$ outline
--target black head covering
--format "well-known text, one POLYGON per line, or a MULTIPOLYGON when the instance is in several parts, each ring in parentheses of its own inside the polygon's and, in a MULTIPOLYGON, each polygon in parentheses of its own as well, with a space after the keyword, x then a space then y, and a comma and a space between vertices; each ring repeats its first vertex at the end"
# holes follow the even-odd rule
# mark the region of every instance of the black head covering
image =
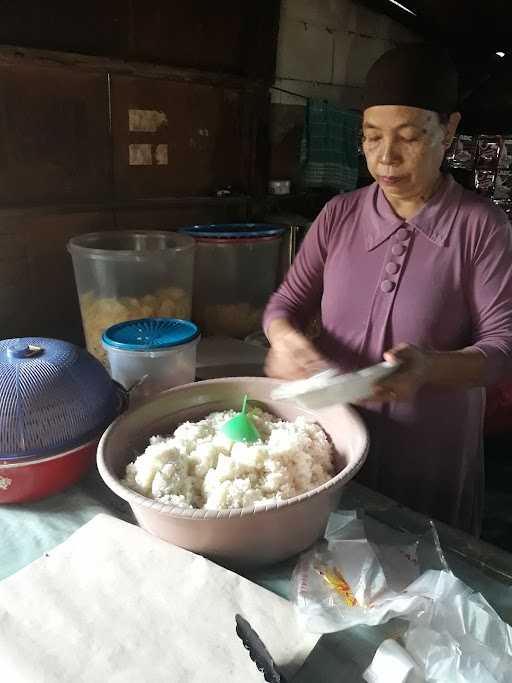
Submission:
POLYGON ((370 69, 367 75, 363 103, 364 109, 378 105, 398 105, 415 107, 440 113, 451 113, 458 110, 458 78, 456 69, 448 55, 441 48, 425 44, 407 44, 390 50, 380 57, 370 69))

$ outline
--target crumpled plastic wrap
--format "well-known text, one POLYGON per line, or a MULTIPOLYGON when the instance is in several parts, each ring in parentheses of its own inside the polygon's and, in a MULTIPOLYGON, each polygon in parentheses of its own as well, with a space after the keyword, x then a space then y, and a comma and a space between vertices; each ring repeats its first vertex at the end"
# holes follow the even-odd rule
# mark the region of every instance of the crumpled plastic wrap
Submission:
POLYGON ((391 653, 389 647, 383 642, 363 677, 369 683, 409 683, 414 680, 429 683, 509 683, 512 679, 512 628, 503 622, 481 594, 475 592, 448 571, 428 571, 409 587, 408 592, 429 597, 433 603, 427 620, 411 623, 403 638, 403 646, 391 653), (405 661, 414 662, 414 670, 405 666, 405 661), (404 673, 402 677, 395 675, 398 670, 404 673))
POLYGON ((369 683, 425 683, 425 679, 419 671, 418 667, 415 661, 399 643, 392 639, 386 639, 379 647, 371 664, 366 670, 363 675, 364 679, 369 683))
POLYGON ((383 536, 381 525, 376 522, 369 523, 355 512, 333 514, 325 535, 326 542, 313 548, 300 559, 292 578, 292 595, 301 618, 308 630, 317 633, 335 632, 358 625, 378 625, 396 617, 419 619, 428 617, 431 607, 431 599, 417 592, 411 593, 407 589, 428 568, 448 569, 439 543, 435 527, 431 524, 422 535, 402 534, 397 542, 383 536))
POLYGON ((409 624, 400 641, 387 640, 382 643, 363 676, 368 683, 512 683, 512 628, 503 621, 481 594, 474 591, 451 573, 444 557, 433 522, 418 536, 397 532, 389 533, 389 528, 372 519, 360 517, 354 512, 333 514, 323 542, 301 557, 292 579, 292 593, 299 615, 308 630, 318 633, 333 632, 360 625, 372 626, 384 623, 394 617, 405 619, 409 624))
POLYGON ((450 573, 430 571, 415 583, 415 591, 431 595, 433 606, 428 625, 412 624, 404 636, 404 644, 407 650, 419 664, 426 681, 444 681, 451 683, 510 683, 512 679, 512 628, 501 619, 481 594, 475 592, 450 573))

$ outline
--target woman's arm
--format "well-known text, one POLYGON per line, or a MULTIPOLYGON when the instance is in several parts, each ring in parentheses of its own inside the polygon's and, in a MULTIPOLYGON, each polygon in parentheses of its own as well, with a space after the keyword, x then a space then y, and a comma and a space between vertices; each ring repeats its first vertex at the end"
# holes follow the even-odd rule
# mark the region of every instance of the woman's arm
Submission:
POLYGON ((271 322, 267 331, 267 336, 271 344, 271 348, 267 356, 265 367, 265 371, 268 376, 283 379, 290 380, 306 378, 326 367, 326 362, 316 349, 310 340, 305 337, 303 333, 297 330, 287 319, 277 318, 271 322))
POLYGON ((328 203, 322 210, 307 232, 301 247, 282 284, 270 300, 265 311, 263 322, 263 328, 268 337, 271 322, 276 319, 288 320, 297 329, 303 329, 315 312, 319 309, 323 290, 323 276, 327 253, 331 214, 330 207, 328 203))
POLYGON ((466 387, 481 386, 485 385, 486 365, 486 357, 479 349, 470 347, 462 350, 447 352, 426 352, 427 370, 426 381, 430 384, 449 387, 466 387))
POLYGON ((330 224, 330 208, 327 204, 312 225, 307 234, 297 256, 280 288, 271 298, 264 315, 263 328, 272 347, 267 358, 265 369, 267 375, 289 380, 305 378, 325 367, 326 362, 315 348, 312 342, 305 337, 303 330, 314 313, 319 309, 323 290, 323 275, 327 252, 328 235, 330 224))
POLYGON ((410 399, 422 385, 427 384, 443 387, 461 388, 475 386, 488 386, 509 378, 512 373, 512 228, 508 223, 489 225, 476 236, 473 261, 465 282, 466 292, 471 309, 473 322, 473 345, 459 350, 438 352, 421 350, 406 344, 401 344, 384 355, 386 360, 400 360, 403 364, 401 370, 375 387, 375 397, 379 400, 410 399))
POLYGON ((384 359, 390 362, 401 362, 401 368, 386 380, 381 381, 375 386, 373 399, 381 401, 392 400, 410 400, 422 386, 428 384, 448 388, 461 388, 485 385, 486 369, 486 357, 481 351, 474 347, 448 352, 425 352, 411 345, 401 344, 384 354, 384 359))

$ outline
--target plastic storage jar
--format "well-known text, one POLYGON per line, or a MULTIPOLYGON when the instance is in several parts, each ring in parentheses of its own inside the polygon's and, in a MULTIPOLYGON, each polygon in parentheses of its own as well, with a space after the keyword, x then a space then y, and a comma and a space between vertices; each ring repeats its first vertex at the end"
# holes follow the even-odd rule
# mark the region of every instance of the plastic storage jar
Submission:
POLYGON ((102 336, 102 343, 107 354, 112 378, 131 392, 130 403, 137 402, 166 389, 193 382, 195 378, 197 345, 200 337, 198 328, 192 322, 167 318, 157 318, 125 322, 113 326, 106 330, 102 336))
POLYGON ((241 339, 261 328, 261 320, 265 305, 277 286, 280 269, 280 249, 285 228, 267 224, 240 223, 200 225, 180 229, 180 233, 193 236, 196 241, 196 261, 194 283, 193 318, 204 333, 212 335, 225 335, 241 339))
POLYGON ((101 336, 106 329, 117 323, 144 318, 168 317, 188 319, 191 314, 195 244, 193 238, 168 231, 108 231, 97 233, 90 233, 72 238, 67 245, 72 257, 87 349, 106 365, 106 354, 101 342, 101 336))

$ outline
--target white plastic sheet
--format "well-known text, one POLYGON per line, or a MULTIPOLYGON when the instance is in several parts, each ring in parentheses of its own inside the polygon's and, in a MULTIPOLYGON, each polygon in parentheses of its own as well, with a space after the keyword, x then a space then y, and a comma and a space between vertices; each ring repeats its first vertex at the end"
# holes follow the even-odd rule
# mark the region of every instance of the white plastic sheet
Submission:
POLYGON ((350 512, 333 516, 326 533, 326 541, 302 557, 295 571, 293 579, 293 595, 301 618, 309 630, 318 633, 338 631, 358 625, 378 625, 398 616, 408 621, 409 625, 401 642, 386 641, 379 647, 371 664, 364 673, 364 679, 370 683, 512 683, 512 628, 503 621, 484 598, 453 575, 448 568, 432 522, 422 535, 415 537, 405 534, 386 534, 384 526, 350 512))
POLYGON ((432 605, 428 618, 421 623, 412 621, 403 639, 404 648, 397 649, 386 657, 380 648, 363 676, 368 683, 410 683, 410 674, 403 665, 404 661, 414 662, 414 670, 424 683, 510 683, 512 679, 512 629, 502 621, 485 599, 447 571, 428 571, 408 588, 409 593, 429 597, 432 605), (404 677, 390 678, 390 673, 397 671, 401 663, 404 677))
POLYGON ((405 589, 428 567, 447 568, 433 525, 429 526, 421 537, 403 534, 398 542, 387 538, 379 539, 379 527, 374 525, 370 540, 364 518, 360 518, 355 512, 333 515, 326 533, 326 543, 316 547, 300 559, 292 579, 292 594, 302 620, 309 630, 316 633, 334 632, 362 624, 377 625, 396 617, 415 619, 427 618, 431 607, 431 598, 420 593, 411 593, 405 589), (344 580, 349 588, 344 591, 339 585, 344 580))
POLYGON ((425 683, 425 679, 419 672, 416 662, 400 644, 394 640, 388 639, 383 642, 378 649, 371 664, 364 673, 364 679, 369 683, 425 683))
POLYGON ((426 681, 445 681, 449 683, 510 683, 512 679, 512 628, 504 623, 480 593, 476 593, 450 573, 430 571, 423 576, 409 590, 428 595, 432 598, 432 610, 428 624, 412 624, 404 636, 405 647, 418 663, 426 681))

